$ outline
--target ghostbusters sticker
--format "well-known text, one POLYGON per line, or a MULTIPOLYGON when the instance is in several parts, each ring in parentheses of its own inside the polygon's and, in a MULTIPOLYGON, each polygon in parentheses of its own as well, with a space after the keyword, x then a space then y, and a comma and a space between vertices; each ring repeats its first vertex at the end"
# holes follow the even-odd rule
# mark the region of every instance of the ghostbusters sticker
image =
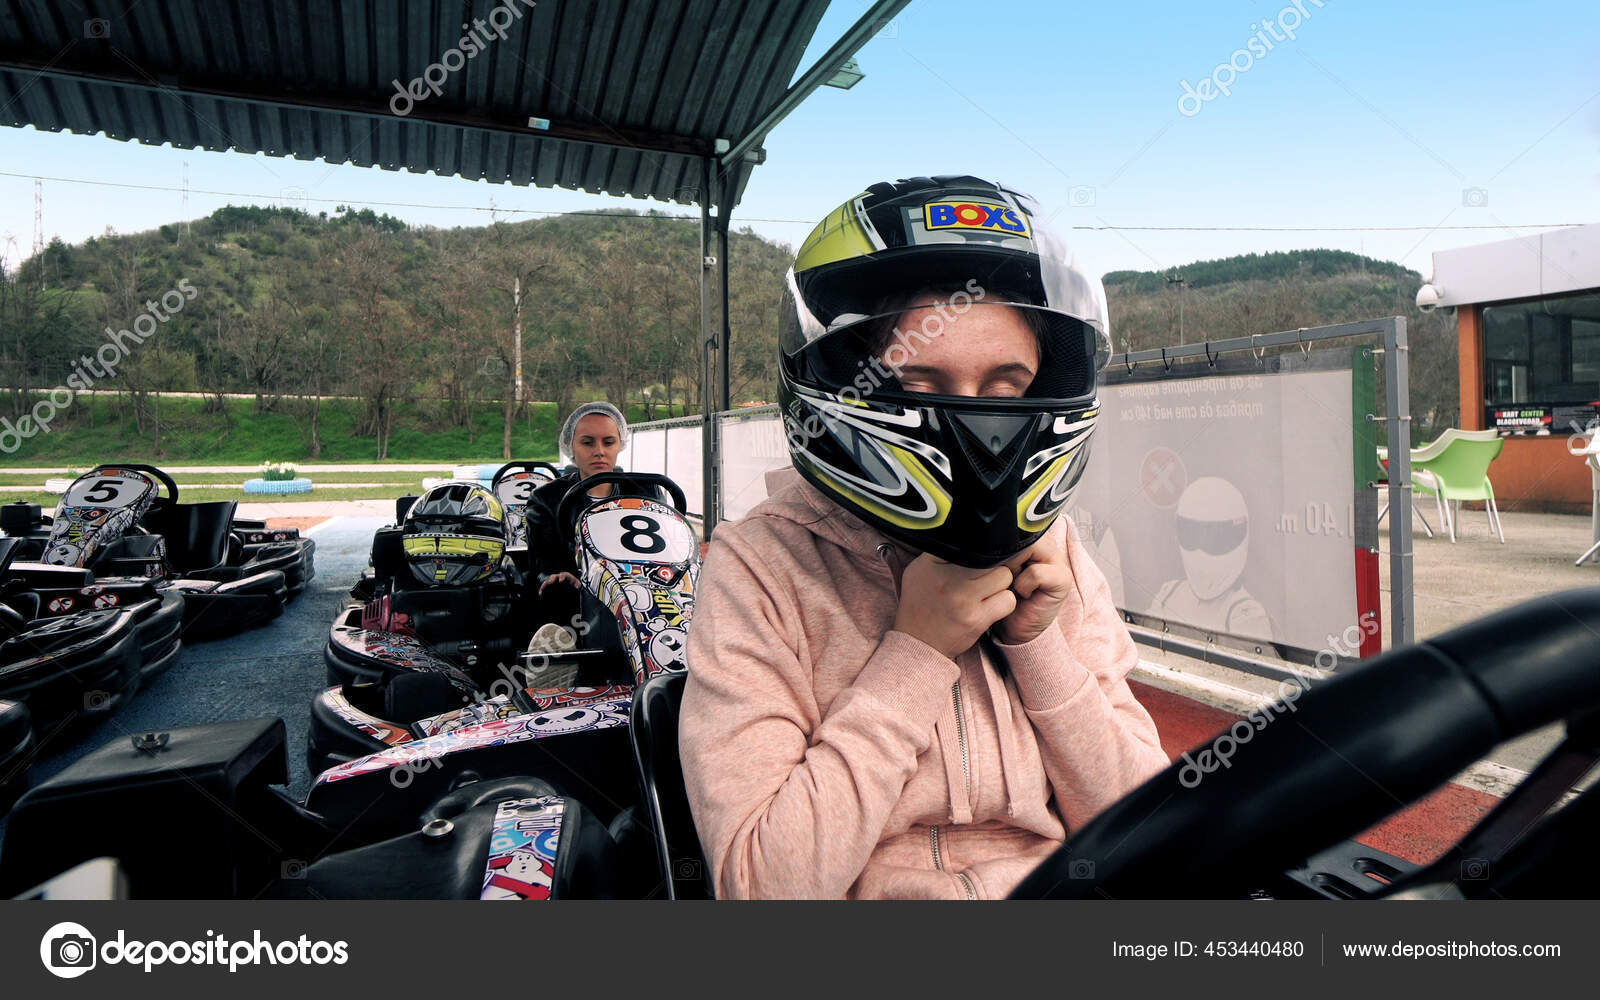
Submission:
POLYGON ((484 900, 543 900, 552 898, 556 862, 565 810, 564 800, 557 795, 500 802, 497 807, 480 898, 484 900))

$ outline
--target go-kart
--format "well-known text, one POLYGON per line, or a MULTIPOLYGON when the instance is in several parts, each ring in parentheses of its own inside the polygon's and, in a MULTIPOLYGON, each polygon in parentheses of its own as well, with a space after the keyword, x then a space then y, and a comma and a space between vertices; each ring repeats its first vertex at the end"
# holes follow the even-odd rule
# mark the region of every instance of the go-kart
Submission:
MULTIPOLYGON (((573 545, 582 582, 575 648, 527 652, 529 623, 517 616, 530 597, 515 568, 474 587, 418 587, 400 560, 399 529, 383 529, 374 537, 372 569, 352 593, 367 603, 347 608, 333 626, 325 654, 335 686, 313 703, 308 760, 321 785, 407 761, 407 754, 432 754, 432 745, 399 750, 417 740, 444 739, 454 768, 463 750, 497 746, 545 732, 612 728, 625 720, 632 687, 662 672, 681 670, 700 559, 694 533, 681 512, 686 503, 680 488, 666 477, 607 472, 574 485, 561 502, 558 517, 565 539, 573 545), (668 491, 678 509, 648 496, 618 495, 591 502, 587 492, 602 483, 626 483, 668 491), (540 686, 538 676, 570 674, 575 682, 558 687, 540 686), (548 714, 558 709, 566 714, 559 728, 548 714)), ((620 732, 589 777, 623 793, 632 785, 631 773, 619 782, 610 762, 628 755, 620 732)), ((477 751, 464 766, 482 769, 477 751)))
POLYGON ((27 539, 0 536, 0 698, 26 702, 40 731, 53 732, 59 724, 81 725, 93 722, 116 710, 145 681, 170 665, 180 652, 185 603, 181 591, 159 588, 154 580, 143 578, 97 579, 84 569, 18 561, 27 539))
MULTIPOLYGON (((1012 898, 1594 898, 1600 884, 1589 857, 1600 826, 1600 788, 1567 793, 1600 759, 1600 630, 1600 587, 1543 597, 1384 656, 1345 676, 1317 685, 1196 784, 1177 764, 1135 789, 1081 829, 1020 884, 1012 898), (1563 720, 1567 738, 1457 845, 1426 866, 1387 867, 1358 845, 1329 846, 1415 801, 1506 740, 1563 720)), ((337 834, 343 821, 294 804, 270 787, 287 770, 281 721, 259 720, 148 735, 106 747, 18 801, 0 857, 0 896, 15 894, 90 859, 114 852, 124 866, 135 897, 283 895, 402 898, 542 898, 666 887, 677 898, 707 895, 708 878, 677 764, 677 708, 685 675, 669 672, 645 683, 631 704, 632 733, 656 856, 654 882, 607 883, 607 865, 624 874, 627 852, 600 834, 577 780, 457 775, 442 792, 401 781, 372 803, 385 819, 354 836, 337 834), (126 824, 109 852, 102 830, 83 816, 122 815, 137 809, 162 814, 162 824, 126 824)), ((533 771, 544 764, 537 743, 523 743, 520 758, 533 771)))
POLYGON ((61 568, 61 586, 39 588, 45 610, 52 615, 81 610, 92 596, 103 607, 116 603, 120 590, 147 581, 184 594, 184 635, 193 640, 229 634, 267 622, 281 613, 284 602, 300 591, 314 574, 314 541, 300 538, 296 529, 268 530, 263 521, 235 521, 236 501, 179 503, 177 486, 165 472, 145 464, 105 464, 80 477, 69 487, 52 519, 25 505, 7 505, 5 532, 25 544, 17 559, 61 568), (74 592, 92 584, 102 588, 91 595, 74 592))
POLYGON ((507 536, 507 548, 513 552, 525 551, 527 547, 526 507, 536 489, 560 477, 560 470, 550 462, 513 460, 500 467, 491 479, 490 489, 504 505, 507 536))

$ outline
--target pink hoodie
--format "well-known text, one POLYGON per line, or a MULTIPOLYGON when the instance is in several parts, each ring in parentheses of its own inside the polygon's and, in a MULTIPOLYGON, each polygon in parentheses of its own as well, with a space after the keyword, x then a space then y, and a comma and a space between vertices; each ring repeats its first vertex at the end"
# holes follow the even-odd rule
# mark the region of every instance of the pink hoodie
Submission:
POLYGON ((704 568, 688 650, 689 671, 681 713, 680 746, 689 799, 719 898, 1003 898, 1073 830, 1168 764, 1153 723, 1125 683, 1138 654, 1115 609, 1105 580, 1066 521, 1058 526, 1077 585, 1052 628, 1022 646, 980 644, 952 661, 919 640, 892 629, 901 572, 912 557, 788 470, 768 474, 770 497, 743 519, 718 528, 704 568), (1001 670, 991 660, 990 648, 1004 651, 1001 670))

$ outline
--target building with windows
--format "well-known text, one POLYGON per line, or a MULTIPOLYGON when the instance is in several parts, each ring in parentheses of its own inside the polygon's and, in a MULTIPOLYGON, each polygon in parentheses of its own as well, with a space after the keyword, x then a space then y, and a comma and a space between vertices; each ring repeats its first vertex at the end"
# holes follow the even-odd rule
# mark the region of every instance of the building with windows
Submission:
POLYGON ((1461 429, 1497 429, 1508 439, 1490 472, 1499 506, 1509 509, 1586 512, 1591 508, 1593 480, 1583 460, 1568 453, 1568 438, 1600 417, 1600 223, 1434 253, 1432 278, 1418 293, 1419 308, 1455 308, 1459 340, 1461 429))

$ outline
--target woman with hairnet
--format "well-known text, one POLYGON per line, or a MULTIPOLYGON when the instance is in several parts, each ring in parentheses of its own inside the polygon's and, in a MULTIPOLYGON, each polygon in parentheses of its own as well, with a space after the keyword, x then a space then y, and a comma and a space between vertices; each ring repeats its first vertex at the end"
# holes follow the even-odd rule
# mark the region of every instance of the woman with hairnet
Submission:
MULTIPOLYGON (((576 614, 578 581, 573 549, 563 538, 556 518, 560 504, 570 489, 580 481, 602 473, 617 471, 616 460, 629 438, 627 420, 615 406, 602 400, 578 405, 563 424, 558 441, 562 456, 570 460, 573 467, 560 477, 536 490, 529 499, 527 510, 528 541, 531 569, 536 578, 541 618, 548 622, 568 623, 576 614)), ((626 482, 601 484, 588 492, 595 501, 609 496, 618 489, 625 493, 656 497, 658 490, 626 482)))

